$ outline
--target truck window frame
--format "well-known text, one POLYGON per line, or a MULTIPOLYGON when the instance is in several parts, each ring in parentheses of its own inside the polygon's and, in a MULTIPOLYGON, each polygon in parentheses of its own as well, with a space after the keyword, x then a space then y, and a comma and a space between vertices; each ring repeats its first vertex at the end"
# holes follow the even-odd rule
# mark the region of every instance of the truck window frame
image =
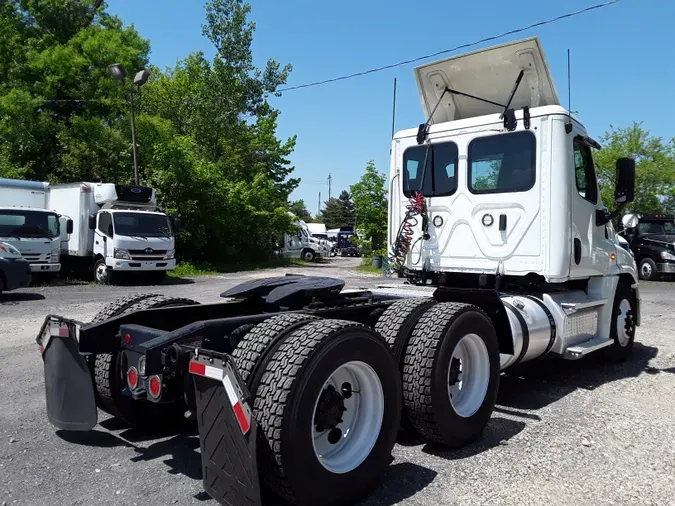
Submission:
MULTIPOLYGON (((535 185, 537 181, 537 140, 535 134, 527 129, 515 132, 481 136, 473 138, 469 143, 467 147, 467 186, 469 191, 474 195, 492 194, 523 193, 531 190, 535 185), (506 139, 508 136, 511 143, 514 139, 525 138, 529 139, 530 159, 530 180, 527 186, 500 188, 496 187, 494 188, 480 189, 474 187, 473 174, 474 150, 477 145, 497 140, 506 139)), ((499 170, 496 175, 499 177, 499 170)), ((501 172, 501 163, 499 169, 501 172)))
POLYGON ((592 154, 591 146, 580 136, 576 136, 573 140, 573 152, 574 174, 575 185, 578 195, 583 199, 594 205, 598 204, 598 194, 597 173, 592 154), (586 185, 584 194, 582 194, 578 176, 580 169, 583 169, 586 185), (584 167, 577 166, 577 152, 580 153, 584 167), (591 190, 591 195, 589 198, 589 187, 591 190))
POLYGON ((99 214, 97 226, 97 230, 102 234, 109 238, 113 238, 113 234, 108 233, 113 231, 113 221, 111 213, 103 211, 99 214), (104 231, 101 226, 101 221, 104 216, 108 217, 110 221, 108 230, 104 231))
MULTIPOLYGON (((457 143, 453 141, 443 141, 434 143, 410 146, 404 150, 402 159, 403 163, 402 171, 403 173, 402 182, 403 194, 408 198, 412 197, 414 191, 419 191, 426 197, 440 197, 451 196, 457 191, 458 185, 458 172, 459 150, 457 143), (420 151, 424 157, 424 152, 429 149, 429 159, 427 159, 427 170, 425 174, 425 181, 423 181, 420 188, 415 190, 410 188, 410 173, 407 164, 410 159, 409 154, 414 151, 420 151), (449 163, 442 167, 436 165, 436 148, 450 148, 449 163), (443 191, 436 191, 436 182, 441 171, 445 171, 445 176, 446 182, 451 181, 451 187, 443 191), (447 167, 454 164, 454 174, 452 177, 447 175, 447 167), (426 183, 430 183, 430 192, 425 192, 426 183), (433 170, 428 170, 429 166, 433 170)), ((417 171, 422 171, 421 165, 424 158, 422 157, 418 164, 417 171)))

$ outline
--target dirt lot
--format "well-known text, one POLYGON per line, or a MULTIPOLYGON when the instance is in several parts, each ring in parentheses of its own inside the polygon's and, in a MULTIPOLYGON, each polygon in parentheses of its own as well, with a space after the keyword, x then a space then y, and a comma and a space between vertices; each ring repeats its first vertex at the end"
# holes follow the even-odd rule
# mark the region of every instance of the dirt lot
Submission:
MULTIPOLYGON (((675 374, 675 344, 672 338, 675 319, 675 285, 668 283, 642 283, 643 325, 639 330, 633 360, 619 366, 606 366, 589 358, 576 362, 548 362, 523 378, 503 377, 497 408, 482 440, 459 451, 449 451, 422 444, 396 445, 394 461, 380 487, 363 505, 512 504, 611 505, 622 504, 672 504, 675 491, 675 374)), ((75 436, 56 432, 46 419, 42 367, 34 338, 46 313, 62 314, 86 321, 106 303, 129 292, 154 292, 215 302, 223 290, 246 279, 295 272, 343 277, 349 287, 368 287, 383 280, 354 272, 358 259, 332 259, 328 265, 217 276, 152 287, 55 286, 8 293, 0 301, 0 505, 119 505, 216 504, 202 492, 198 439, 189 433, 152 438, 107 419, 90 434, 75 436)))

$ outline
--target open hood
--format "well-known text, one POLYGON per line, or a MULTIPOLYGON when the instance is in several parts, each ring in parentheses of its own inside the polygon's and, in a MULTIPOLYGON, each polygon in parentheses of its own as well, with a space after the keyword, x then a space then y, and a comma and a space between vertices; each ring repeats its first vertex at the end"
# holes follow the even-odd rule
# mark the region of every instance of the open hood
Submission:
MULTIPOLYGON (((557 93, 542 49, 537 37, 518 41, 480 50, 420 66, 415 69, 416 80, 425 116, 427 119, 446 87, 500 104, 505 105, 521 70, 525 71, 524 75, 510 107, 517 110, 525 106, 534 107, 550 105, 560 105, 557 93)), ((430 122, 435 123, 462 119, 503 112, 502 107, 457 94, 446 93, 430 122)))

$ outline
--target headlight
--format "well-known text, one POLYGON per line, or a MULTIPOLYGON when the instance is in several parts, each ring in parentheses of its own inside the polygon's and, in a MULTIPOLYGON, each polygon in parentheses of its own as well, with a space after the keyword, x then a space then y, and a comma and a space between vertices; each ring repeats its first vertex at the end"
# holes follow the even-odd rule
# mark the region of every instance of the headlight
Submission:
POLYGON ((660 255, 662 259, 667 260, 675 261, 675 255, 665 251, 660 253, 660 255))
POLYGON ((128 250, 122 249, 115 249, 114 252, 114 258, 118 259, 131 260, 130 254, 129 254, 128 250))
POLYGON ((50 263, 59 263, 60 257, 60 248, 55 248, 57 249, 52 250, 50 258, 50 263))
POLYGON ((164 259, 173 259, 175 255, 175 250, 168 250, 165 255, 164 259))
POLYGON ((1 257, 3 253, 11 257, 21 257, 21 254, 19 250, 10 244, 4 242, 0 242, 0 255, 1 257))

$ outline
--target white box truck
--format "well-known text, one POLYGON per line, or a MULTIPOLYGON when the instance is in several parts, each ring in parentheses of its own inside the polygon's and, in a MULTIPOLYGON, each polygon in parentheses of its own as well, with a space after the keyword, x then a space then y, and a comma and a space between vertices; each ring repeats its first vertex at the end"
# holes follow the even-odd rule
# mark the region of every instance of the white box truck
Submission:
POLYGON ((179 223, 168 216, 157 207, 155 190, 147 187, 121 185, 110 183, 77 182, 52 186, 49 193, 49 206, 60 213, 71 217, 74 223, 73 232, 67 242, 63 243, 62 250, 64 262, 86 264, 91 270, 96 281, 102 283, 112 282, 118 273, 140 273, 151 274, 160 281, 167 272, 175 268, 175 231, 179 223))
POLYGON ((48 198, 50 187, 49 183, 42 182, 0 178, 0 240, 15 247, 29 263, 32 273, 55 274, 61 270, 60 255, 62 240, 66 242, 72 229, 72 222, 64 218, 54 211, 49 209, 48 198))

